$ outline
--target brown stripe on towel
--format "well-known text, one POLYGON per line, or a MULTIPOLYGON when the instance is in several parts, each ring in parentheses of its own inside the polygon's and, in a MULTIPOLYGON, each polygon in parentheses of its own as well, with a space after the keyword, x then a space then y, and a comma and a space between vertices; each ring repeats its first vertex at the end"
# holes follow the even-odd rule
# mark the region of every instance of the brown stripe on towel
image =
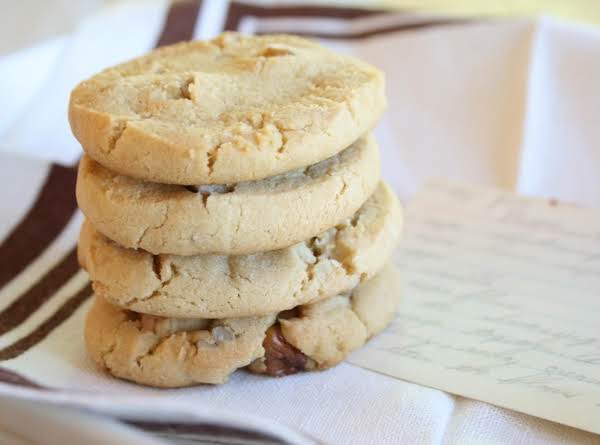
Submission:
POLYGON ((230 31, 237 31, 242 18, 246 16, 267 17, 322 17, 346 19, 352 19, 386 13, 385 11, 369 9, 338 7, 312 6, 301 6, 301 5, 273 7, 252 5, 235 2, 230 2, 224 29, 230 31))
POLYGON ((59 263, 51 269, 47 271, 43 277, 27 291, 14 301, 10 305, 0 312, 0 336, 17 327, 45 303, 49 299, 53 296, 55 292, 67 282, 79 269, 76 249, 71 249, 59 263))
POLYGON ((170 422, 166 423, 145 421, 124 421, 128 424, 146 431, 154 433, 160 437, 168 439, 179 437, 183 437, 195 442, 243 444, 249 443, 264 444, 283 444, 287 443, 276 437, 262 432, 206 423, 178 423, 170 422))
POLYGON ((92 294, 91 284, 87 283, 85 286, 67 300, 49 317, 29 334, 10 345, 0 350, 0 361, 9 360, 19 356, 43 340, 57 327, 69 318, 92 294))
POLYGON ((168 45, 192 39, 197 19, 202 6, 202 0, 187 0, 185 1, 173 1, 170 6, 165 21, 163 25, 163 29, 157 42, 156 47, 168 45))
MULTIPOLYGON (((48 299, 78 271, 76 248, 73 248, 58 265, 44 275, 44 277, 27 292, 14 300, 12 304, 0 313, 0 334, 17 327, 48 299)), ((44 211, 30 211, 24 221, 41 232, 48 227, 45 219, 52 209, 61 214, 66 209, 70 209, 69 213, 60 220, 63 224, 54 224, 55 233, 52 239, 65 228, 76 207, 74 191, 76 180, 77 168, 53 166, 48 181, 50 187, 45 186, 36 202, 44 211), (70 206, 66 205, 64 201, 69 201, 70 206), (47 188, 53 192, 48 193, 47 188)), ((0 361, 13 359, 39 343, 64 322, 92 295, 91 283, 87 283, 81 290, 73 295, 56 311, 29 334, 0 350, 0 361)), ((193 34, 201 2, 178 2, 171 4, 157 46, 175 42, 181 39, 189 39, 193 34)), ((29 257, 27 262, 23 263, 23 269, 45 249, 46 244, 29 257)), ((20 247, 27 249, 26 239, 20 239, 20 247)), ((0 258, 6 262, 6 258, 0 249, 0 258)))
POLYGON ((0 382, 9 384, 19 386, 36 389, 48 390, 52 388, 42 386, 31 380, 13 371, 6 368, 0 367, 0 382))
MULTIPOLYGON (((398 11, 371 10, 367 9, 336 7, 308 6, 292 6, 274 7, 250 5, 236 2, 231 2, 225 23, 225 30, 236 31, 239 27, 241 20, 247 16, 262 18, 274 18, 295 17, 318 18, 323 17, 350 20, 359 19, 375 15, 392 14, 399 14, 398 11)), ((339 33, 313 32, 285 29, 268 31, 271 33, 288 33, 308 37, 326 39, 351 40, 360 39, 402 31, 415 31, 434 27, 451 26, 474 22, 478 19, 466 19, 441 17, 437 19, 425 19, 415 16, 415 21, 411 23, 403 23, 380 26, 375 25, 370 29, 357 32, 339 33)), ((267 34, 258 30, 256 34, 267 34)))
POLYGON ((77 171, 76 167, 68 167, 57 165, 52 165, 46 180, 39 190, 36 200, 27 213, 0 246, 0 289, 20 273, 48 247, 53 240, 60 234, 71 218, 76 208, 75 192, 74 194, 77 171))
MULTIPOLYGON (((388 34, 396 32, 415 31, 429 28, 460 25, 473 22, 475 20, 467 19, 442 19, 438 20, 431 20, 420 22, 399 24, 357 32, 341 33, 311 32, 283 30, 278 30, 275 32, 290 33, 301 36, 313 38, 344 40, 353 40, 364 39, 375 36, 388 34)), ((265 33, 257 32, 257 34, 267 34, 265 33)))

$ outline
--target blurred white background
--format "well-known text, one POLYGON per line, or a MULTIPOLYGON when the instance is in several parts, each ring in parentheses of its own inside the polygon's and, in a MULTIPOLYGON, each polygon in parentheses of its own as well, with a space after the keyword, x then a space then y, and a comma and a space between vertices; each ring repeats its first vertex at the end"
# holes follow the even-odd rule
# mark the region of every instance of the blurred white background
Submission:
POLYGON ((95 10, 104 3, 118 1, 115 0, 0 0, 0 54, 5 54, 33 44, 37 41, 62 34, 71 30, 81 18, 95 10))
MULTIPOLYGON (((463 16, 502 16, 545 15, 557 17, 571 21, 600 24, 600 3, 596 0, 500 0, 494 1, 468 0, 253 0, 254 2, 307 4, 307 3, 330 4, 344 4, 356 7, 375 7, 385 9, 401 9, 414 11, 418 10, 463 16)), ((148 2, 153 0, 0 0, 0 55, 31 45, 37 41, 69 32, 83 18, 102 6, 130 1, 148 2)))
MULTIPOLYGON (((31 45, 38 41, 67 33, 73 29, 81 19, 103 6, 122 2, 126 0, 0 0, 0 56, 31 45)), ((393 2, 366 0, 325 0, 317 1, 295 0, 290 3, 340 3, 367 6, 375 4, 388 4, 393 2)), ((149 0, 136 0, 142 2, 149 0)))

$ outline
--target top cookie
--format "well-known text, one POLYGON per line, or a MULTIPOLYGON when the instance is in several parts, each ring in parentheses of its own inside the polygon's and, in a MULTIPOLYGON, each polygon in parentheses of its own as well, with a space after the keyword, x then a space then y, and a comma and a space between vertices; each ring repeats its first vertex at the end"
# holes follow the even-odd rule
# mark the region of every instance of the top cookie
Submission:
POLYGON ((234 33, 226 33, 210 41, 187 42, 156 50, 147 55, 106 70, 79 84, 71 94, 69 116, 73 132, 91 158, 116 172, 148 181, 188 185, 194 184, 227 183, 260 179, 316 163, 337 153, 350 145, 374 125, 385 107, 383 74, 375 68, 353 58, 336 54, 309 40, 287 35, 245 36, 234 33))

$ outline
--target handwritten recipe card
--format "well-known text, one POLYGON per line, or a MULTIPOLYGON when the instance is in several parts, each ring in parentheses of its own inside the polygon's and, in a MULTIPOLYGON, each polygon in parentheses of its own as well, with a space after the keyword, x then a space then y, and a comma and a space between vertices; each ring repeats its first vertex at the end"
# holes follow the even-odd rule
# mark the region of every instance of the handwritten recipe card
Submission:
POLYGON ((600 211, 559 204, 546 200, 521 198, 507 192, 439 183, 428 185, 410 205, 406 216, 405 239, 396 259, 404 278, 404 294, 398 318, 388 329, 350 359, 354 364, 396 377, 590 431, 600 434, 600 211))

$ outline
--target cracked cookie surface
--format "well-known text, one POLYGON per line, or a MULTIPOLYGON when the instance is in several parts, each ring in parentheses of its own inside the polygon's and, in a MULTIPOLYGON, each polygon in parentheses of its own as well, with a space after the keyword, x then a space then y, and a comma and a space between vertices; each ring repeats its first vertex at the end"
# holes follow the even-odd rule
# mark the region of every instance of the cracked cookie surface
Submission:
POLYGON ((206 383, 224 383, 232 372, 248 365, 253 372, 276 376, 331 367, 343 360, 351 351, 363 345, 369 338, 382 330, 394 317, 400 298, 399 274, 389 263, 373 278, 362 283, 347 294, 334 296, 316 303, 300 306, 290 315, 285 312, 261 317, 218 319, 188 319, 166 318, 140 314, 114 306, 98 295, 86 319, 85 338, 88 352, 96 363, 114 376, 157 387, 178 387, 206 383))
POLYGON ((239 255, 285 248, 314 236, 350 217, 363 204, 376 188, 380 173, 378 148, 372 136, 366 135, 338 154, 311 166, 262 180, 236 183, 227 186, 204 185, 192 187, 145 182, 115 173, 84 155, 80 163, 77 184, 77 199, 80 208, 97 230, 124 247, 140 248, 155 254, 193 255, 213 253, 239 255))
POLYGON ((158 49, 144 56, 106 70, 79 84, 70 95, 69 118, 73 133, 91 157, 116 172, 149 181, 174 184, 220 184, 260 179, 316 163, 338 153, 373 127, 385 108, 383 74, 374 67, 353 58, 334 53, 309 40, 287 35, 252 36, 226 33, 212 40, 188 42, 158 49))
POLYGON ((88 271, 96 293, 112 303, 134 311, 169 317, 211 318, 240 317, 273 313, 289 309, 299 305, 320 300, 354 288, 358 283, 369 279, 382 268, 400 239, 402 218, 400 206, 392 190, 382 181, 376 190, 354 215, 318 236, 284 249, 242 256, 202 255, 193 256, 153 255, 142 250, 124 249, 95 230, 87 220, 82 227, 78 249, 80 263, 88 271))

